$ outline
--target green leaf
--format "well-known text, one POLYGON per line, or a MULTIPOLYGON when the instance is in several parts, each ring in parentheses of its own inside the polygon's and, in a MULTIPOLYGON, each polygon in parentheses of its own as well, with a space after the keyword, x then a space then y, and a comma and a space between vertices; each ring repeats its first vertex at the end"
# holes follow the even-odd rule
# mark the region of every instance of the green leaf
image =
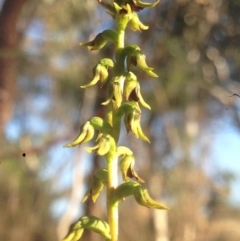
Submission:
POLYGON ((146 188, 143 187, 139 185, 135 188, 134 193, 135 201, 136 199, 137 203, 143 206, 150 208, 160 209, 169 210, 169 208, 163 204, 159 203, 151 198, 146 188))
POLYGON ((117 36, 118 36, 116 31, 111 29, 107 29, 97 35, 94 40, 91 41, 86 43, 80 43, 80 46, 84 46, 86 47, 90 50, 99 50, 103 48, 106 44, 109 41, 115 43, 113 44, 117 44, 117 36))
POLYGON ((63 241, 78 241, 81 237, 84 230, 81 226, 81 223, 82 222, 78 221, 76 222, 69 227, 69 230, 67 234, 62 240, 63 241))
POLYGON ((122 200, 126 197, 132 195, 134 195, 135 189, 138 185, 139 187, 139 183, 138 183, 134 181, 130 181, 125 183, 124 183, 120 185, 114 190, 113 199, 113 203, 115 203, 122 200))
POLYGON ((110 230, 110 228, 107 222, 106 222, 101 219, 94 216, 85 216, 81 218, 78 220, 82 223, 81 224, 82 227, 91 231, 93 231, 101 235, 105 238, 107 239, 111 239, 110 230))

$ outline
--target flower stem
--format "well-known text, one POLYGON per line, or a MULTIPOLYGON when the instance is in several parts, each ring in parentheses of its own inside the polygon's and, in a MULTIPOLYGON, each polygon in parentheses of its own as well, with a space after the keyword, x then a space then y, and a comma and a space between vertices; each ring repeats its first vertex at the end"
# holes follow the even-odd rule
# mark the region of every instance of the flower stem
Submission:
POLYGON ((125 31, 123 30, 118 30, 118 36, 117 49, 120 49, 124 47, 124 43, 125 31))
POLYGON ((118 165, 118 159, 117 155, 114 155, 113 158, 109 159, 107 163, 108 167, 108 178, 107 197, 107 204, 108 220, 110 228, 111 240, 112 241, 117 241, 118 239, 118 203, 114 204, 112 202, 113 191, 114 191, 118 184, 118 168, 117 163, 118 165))
MULTIPOLYGON (((111 241, 118 241, 118 202, 114 203, 112 202, 114 189, 115 190, 117 188, 118 184, 118 157, 115 152, 114 155, 109 154, 106 158, 108 167, 108 176, 107 197, 107 204, 108 222, 110 227, 111 241)), ((111 108, 107 113, 111 113, 111 119, 110 123, 113 127, 113 131, 114 130, 112 134, 116 144, 117 144, 119 136, 120 130, 120 124, 116 119, 116 111, 112 105, 111 108)), ((123 30, 117 29, 118 35, 118 39, 116 49, 116 54, 124 48, 124 43, 125 31, 123 30)), ((123 74, 124 70, 120 68, 114 73, 118 75, 123 74)))

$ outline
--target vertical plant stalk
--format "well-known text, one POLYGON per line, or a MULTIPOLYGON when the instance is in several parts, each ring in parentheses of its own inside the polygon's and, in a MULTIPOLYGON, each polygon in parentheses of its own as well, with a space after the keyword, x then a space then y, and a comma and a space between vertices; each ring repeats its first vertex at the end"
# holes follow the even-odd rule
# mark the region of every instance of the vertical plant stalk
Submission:
POLYGON ((125 30, 120 30, 119 29, 118 34, 117 48, 116 51, 118 51, 119 49, 123 49, 124 48, 124 44, 125 30))
MULTIPOLYGON (((107 197, 107 203, 108 221, 110 228, 111 237, 111 241, 117 241, 118 239, 118 223, 119 219, 118 214, 118 202, 114 203, 112 202, 113 198, 113 193, 116 188, 117 188, 118 184, 118 157, 115 152, 115 154, 110 159, 106 158, 107 159, 108 173, 107 197)), ((123 29, 119 29, 116 25, 117 31, 117 35, 116 53, 120 52, 124 47, 125 28, 123 29)), ((116 125, 115 124, 114 120, 111 124, 113 125, 113 129, 116 134, 114 135, 116 144, 118 143, 118 138, 120 134, 120 123, 116 125)), ((115 111, 112 105, 111 111, 114 116, 115 116, 115 111)), ((123 74, 121 70, 116 69, 116 72, 120 71, 119 72, 118 74, 123 74)))
POLYGON ((110 229, 111 239, 111 241, 117 241, 118 239, 118 203, 115 203, 115 205, 112 201, 113 197, 113 193, 116 188, 117 188, 118 184, 118 165, 117 167, 118 162, 118 158, 115 154, 111 159, 107 161, 108 172, 108 176, 107 195, 107 205, 108 221, 110 229))
POLYGON ((94 175, 89 188, 83 198, 83 203, 90 195, 94 203, 105 185, 107 189, 106 198, 108 222, 93 216, 84 216, 71 226, 69 231, 63 241, 78 241, 85 229, 91 230, 100 234, 108 241, 118 241, 118 208, 119 202, 128 196, 133 195, 137 203, 148 208, 165 209, 169 208, 157 202, 151 198, 146 188, 141 185, 144 181, 138 176, 133 167, 135 162, 133 152, 128 148, 124 146, 117 146, 121 128, 121 121, 123 118, 127 132, 131 132, 136 138, 140 138, 145 141, 150 142, 143 132, 140 124, 141 110, 139 103, 146 108, 151 109, 149 105, 144 101, 140 91, 140 84, 137 79, 137 77, 132 71, 133 67, 138 67, 152 77, 158 77, 153 71, 153 69, 147 65, 145 60, 146 56, 142 53, 140 47, 134 44, 124 47, 125 35, 125 30, 128 24, 135 31, 146 30, 148 27, 142 24, 136 12, 149 7, 153 7, 157 4, 159 0, 153 3, 147 3, 140 0, 114 0, 112 5, 99 0, 98 1, 101 5, 106 8, 115 20, 116 26, 115 30, 109 29, 105 30, 97 35, 94 40, 80 45, 88 47, 89 50, 98 50, 104 47, 107 42, 112 42, 115 46, 115 60, 105 58, 100 60, 93 70, 94 77, 91 82, 81 87, 84 88, 90 87, 99 83, 101 87, 108 79, 108 70, 113 69, 113 77, 108 81, 109 89, 109 95, 107 100, 101 104, 108 105, 105 118, 95 117, 90 118, 86 123, 81 126, 80 132, 76 139, 64 147, 71 147, 88 142, 94 137, 95 131, 98 131, 97 144, 93 147, 87 147, 86 150, 91 153, 95 151, 97 155, 104 156, 107 163, 107 169, 101 169, 94 175), (122 173, 123 184, 118 185, 118 166, 122 173), (137 181, 129 181, 132 177, 137 181))
MULTIPOLYGON (((119 224, 118 226, 119 217, 118 202, 112 203, 113 197, 113 193, 116 188, 117 188, 118 184, 118 157, 115 152, 111 159, 105 158, 107 159, 108 173, 107 197, 107 204, 108 222, 110 227, 111 241, 118 241, 118 230, 119 224)), ((117 36, 116 53, 120 52, 124 47, 125 28, 123 29, 118 29, 118 26, 116 26, 117 30, 117 36)), ((120 123, 116 124, 114 120, 111 124, 113 125, 113 130, 116 134, 113 134, 115 141, 116 145, 118 143, 118 139, 120 134, 120 123)), ((116 109, 115 111, 112 105, 111 111, 113 116, 117 115, 116 114, 116 109)), ((120 72, 117 74, 123 74, 124 68, 123 70, 119 69, 119 71, 117 68, 116 72, 120 72)))

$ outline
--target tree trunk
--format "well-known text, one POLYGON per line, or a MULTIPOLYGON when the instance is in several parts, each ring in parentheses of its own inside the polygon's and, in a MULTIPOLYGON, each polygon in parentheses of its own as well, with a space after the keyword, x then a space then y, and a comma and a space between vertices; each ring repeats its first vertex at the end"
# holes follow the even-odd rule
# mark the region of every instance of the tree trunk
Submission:
POLYGON ((5 0, 2 7, 0 14, 0 136, 3 136, 4 129, 7 123, 10 119, 12 114, 14 98, 15 94, 16 87, 17 73, 17 64, 18 44, 19 34, 17 30, 17 24, 18 18, 23 7, 27 0, 5 0))

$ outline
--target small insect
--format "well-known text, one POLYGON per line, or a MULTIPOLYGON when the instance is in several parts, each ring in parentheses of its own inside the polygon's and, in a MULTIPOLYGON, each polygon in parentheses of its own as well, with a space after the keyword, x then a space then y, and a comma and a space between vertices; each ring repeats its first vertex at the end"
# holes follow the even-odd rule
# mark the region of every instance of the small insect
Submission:
POLYGON ((23 153, 22 156, 25 157, 26 155, 26 153, 23 153))
POLYGON ((230 96, 228 97, 231 97, 236 96, 240 98, 240 95, 239 95, 235 93, 230 96))

